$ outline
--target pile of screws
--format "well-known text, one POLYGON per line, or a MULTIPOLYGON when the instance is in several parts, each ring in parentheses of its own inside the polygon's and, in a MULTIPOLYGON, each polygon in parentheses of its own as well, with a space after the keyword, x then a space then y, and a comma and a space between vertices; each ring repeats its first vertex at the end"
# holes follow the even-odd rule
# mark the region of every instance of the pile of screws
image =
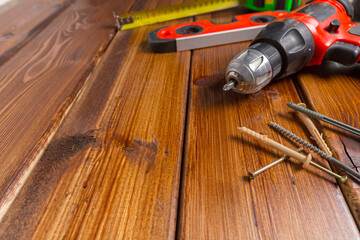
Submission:
MULTIPOLYGON (((269 125, 289 138, 301 144, 305 147, 316 153, 330 162, 340 167, 359 180, 360 178, 360 174, 348 166, 331 156, 332 154, 319 132, 311 120, 307 115, 313 117, 331 124, 351 132, 360 135, 360 130, 345 124, 337 121, 305 108, 305 104, 301 103, 300 104, 288 103, 287 105, 291 108, 299 111, 300 117, 321 149, 318 148, 302 139, 274 122, 269 122, 269 125)), ((304 168, 311 165, 331 175, 343 183, 347 180, 347 176, 341 176, 330 170, 312 161, 311 162, 312 157, 311 153, 306 156, 300 153, 304 148, 300 148, 295 151, 289 148, 245 127, 239 127, 239 130, 243 133, 285 154, 284 156, 277 160, 254 172, 249 171, 249 179, 252 180, 259 174, 282 162, 291 157, 303 163, 304 168)))

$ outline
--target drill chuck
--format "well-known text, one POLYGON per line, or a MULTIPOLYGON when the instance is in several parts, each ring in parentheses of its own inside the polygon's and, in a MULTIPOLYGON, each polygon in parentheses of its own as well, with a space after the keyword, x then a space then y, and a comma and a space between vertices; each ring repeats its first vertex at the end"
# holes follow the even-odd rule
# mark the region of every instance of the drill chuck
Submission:
POLYGON ((268 25, 260 32, 251 44, 249 48, 236 56, 229 64, 226 71, 226 79, 227 83, 224 87, 224 91, 231 89, 237 92, 247 94, 256 92, 265 86, 273 79, 287 76, 296 72, 309 63, 313 55, 315 47, 314 40, 311 31, 301 22, 293 18, 279 18, 268 25))
POLYGON ((228 90, 232 89, 237 92, 247 94, 256 92, 265 86, 281 71, 281 57, 276 48, 269 44, 265 43, 257 43, 237 55, 229 64, 226 71, 226 79, 227 83, 223 89, 228 90))

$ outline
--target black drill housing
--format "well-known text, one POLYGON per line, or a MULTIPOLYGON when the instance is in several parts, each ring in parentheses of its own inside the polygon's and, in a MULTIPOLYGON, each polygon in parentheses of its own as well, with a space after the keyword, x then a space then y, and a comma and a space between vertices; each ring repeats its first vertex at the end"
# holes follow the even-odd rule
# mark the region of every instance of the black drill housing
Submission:
POLYGON ((264 43, 272 45, 279 53, 281 57, 281 61, 278 57, 270 57, 269 60, 273 68, 274 69, 278 69, 281 65, 281 71, 277 73, 274 71, 274 77, 278 78, 287 76, 298 71, 309 63, 313 56, 315 47, 314 39, 311 32, 304 24, 297 20, 292 18, 280 18, 271 23, 260 32, 252 43, 250 47, 260 51, 267 55, 269 55, 263 52, 263 47, 264 43))

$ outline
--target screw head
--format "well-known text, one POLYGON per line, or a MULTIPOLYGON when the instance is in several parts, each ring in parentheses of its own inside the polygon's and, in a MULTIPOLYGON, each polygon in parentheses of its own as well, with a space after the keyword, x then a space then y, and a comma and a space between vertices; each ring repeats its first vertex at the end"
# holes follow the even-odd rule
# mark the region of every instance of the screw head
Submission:
POLYGON ((252 172, 250 171, 249 170, 248 175, 249 179, 252 180, 254 179, 256 175, 252 172))

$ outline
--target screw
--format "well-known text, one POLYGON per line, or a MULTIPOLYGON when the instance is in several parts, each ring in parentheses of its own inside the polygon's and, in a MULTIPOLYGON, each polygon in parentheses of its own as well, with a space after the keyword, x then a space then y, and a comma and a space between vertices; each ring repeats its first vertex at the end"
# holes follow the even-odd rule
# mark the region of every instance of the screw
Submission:
MULTIPOLYGON (((275 161, 261 168, 254 172, 250 171, 248 172, 248 176, 250 180, 254 179, 256 176, 263 172, 280 163, 288 159, 290 157, 286 155, 285 155, 275 161)), ((303 148, 299 148, 295 151, 299 152, 303 150, 303 148)))
POLYGON ((265 136, 251 130, 245 127, 239 127, 238 129, 243 133, 244 133, 249 136, 256 139, 273 148, 286 154, 301 162, 303 162, 303 166, 304 168, 308 166, 309 164, 319 169, 320 170, 325 172, 340 180, 341 182, 345 182, 347 178, 346 176, 341 176, 311 161, 312 156, 309 154, 305 156, 287 147, 270 139, 265 136))
POLYGON ((339 180, 343 183, 345 183, 347 179, 347 176, 341 176, 330 170, 312 161, 310 161, 310 165, 311 165, 325 172, 339 180))
POLYGON ((348 131, 357 135, 360 135, 360 130, 356 128, 343 123, 325 116, 316 112, 300 106, 296 104, 290 102, 286 104, 288 105, 287 106, 297 111, 301 112, 310 116, 316 118, 320 120, 328 123, 335 126, 348 131))
MULTIPOLYGON (((300 112, 298 114, 300 118, 308 129, 313 138, 316 142, 320 149, 322 150, 329 155, 332 156, 332 153, 324 140, 322 136, 309 116, 300 112)), ((298 105, 305 108, 307 106, 303 103, 300 103, 296 105, 298 105)))
POLYGON ((307 142, 301 138, 297 136, 288 130, 273 122, 269 122, 269 125, 275 129, 291 139, 292 139, 306 147, 318 154, 325 159, 343 169, 352 175, 360 179, 360 175, 359 173, 343 163, 331 156, 327 154, 313 145, 307 142))

